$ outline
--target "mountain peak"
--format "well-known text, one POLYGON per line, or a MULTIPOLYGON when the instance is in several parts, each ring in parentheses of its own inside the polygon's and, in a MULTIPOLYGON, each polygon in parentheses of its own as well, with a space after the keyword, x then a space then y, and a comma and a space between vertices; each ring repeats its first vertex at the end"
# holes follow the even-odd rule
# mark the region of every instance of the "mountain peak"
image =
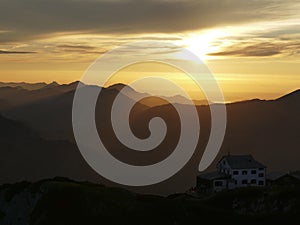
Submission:
POLYGON ((51 88, 59 86, 59 84, 55 81, 52 82, 48 84, 44 87, 43 86, 44 89, 51 88))
POLYGON ((72 86, 73 85, 83 84, 83 83, 79 81, 75 81, 68 84, 68 85, 72 86))
POLYGON ((80 81, 74 81, 74 82, 67 84, 61 85, 64 86, 70 87, 76 89, 78 85, 83 85, 85 84, 80 81))
POLYGON ((127 87, 131 90, 134 91, 129 85, 126 85, 122 83, 117 83, 115 84, 114 84, 108 87, 107 89, 112 89, 120 91, 124 88, 127 87))
POLYGON ((59 84, 55 81, 54 81, 49 84, 47 85, 50 86, 59 86, 59 84))

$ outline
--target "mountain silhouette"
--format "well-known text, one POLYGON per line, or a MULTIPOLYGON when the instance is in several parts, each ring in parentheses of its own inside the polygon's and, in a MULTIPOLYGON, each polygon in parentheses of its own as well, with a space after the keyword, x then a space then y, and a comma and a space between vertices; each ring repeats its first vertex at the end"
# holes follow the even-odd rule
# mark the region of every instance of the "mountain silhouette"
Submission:
POLYGON ((297 91, 294 91, 277 99, 275 100, 277 101, 293 104, 297 105, 298 104, 299 106, 300 102, 300 90, 295 90, 297 91))
POLYGON ((37 83, 31 83, 19 82, 21 83, 17 82, 10 82, 4 83, 6 82, 0 82, 0 87, 20 87, 27 90, 34 90, 39 89, 46 86, 47 84, 43 82, 37 83))
POLYGON ((0 183, 8 183, 26 180, 32 181, 59 176, 63 176, 81 180, 91 180, 98 181, 97 174, 93 172, 82 158, 75 145, 67 141, 50 140, 46 140, 40 137, 33 129, 21 122, 10 120, 0 115, 0 144, 1 148, 0 157, 0 183))
MULTIPOLYGON (((35 130, 32 134, 39 134, 35 137, 24 138, 28 143, 18 147, 14 146, 15 150, 27 152, 34 160, 28 158, 32 165, 37 164, 43 168, 47 164, 48 170, 31 170, 26 173, 28 178, 45 178, 57 175, 67 176, 76 179, 85 179, 103 183, 110 183, 97 175, 84 161, 75 143, 72 127, 72 105, 74 95, 78 82, 64 85, 53 85, 52 87, 29 91, 19 87, 6 87, 0 88, 0 113, 10 119, 20 121, 35 130), (79 163, 77 167, 73 165, 69 168, 58 163, 58 158, 67 161, 70 157, 75 164, 79 163), (47 163, 47 160, 55 163, 47 163)), ((227 104, 227 129, 223 145, 217 157, 208 170, 213 170, 218 160, 229 152, 233 154, 251 154, 259 161, 268 166, 268 171, 282 171, 299 170, 299 165, 300 125, 300 99, 299 90, 273 100, 253 100, 227 104)), ((125 104, 135 102, 135 96, 142 95, 149 99, 160 103, 151 105, 142 101, 135 104, 130 116, 130 123, 132 131, 138 138, 146 138, 150 135, 148 124, 151 118, 158 116, 162 117, 166 122, 168 129, 165 140, 156 148, 148 152, 140 152, 129 149, 120 142, 114 133, 110 122, 112 105, 116 97, 125 85, 119 84, 107 88, 103 88, 95 86, 83 85, 87 90, 91 88, 102 88, 96 107, 96 120, 99 136, 112 155, 124 162, 136 165, 148 165, 165 159, 174 150, 180 135, 180 124, 178 115, 173 106, 160 98, 137 92, 131 88, 127 89, 131 94, 124 92, 122 97, 125 104)), ((195 185, 195 177, 199 173, 197 169, 209 137, 211 121, 209 105, 197 106, 200 121, 201 133, 195 153, 190 162, 176 175, 162 184, 137 190, 133 188, 134 191, 138 191, 154 193, 170 193, 184 191, 195 185)), ((18 170, 14 169, 14 173, 10 173, 11 166, 9 163, 15 155, 7 154, 7 150, 3 150, 1 159, 6 162, 1 165, 7 173, 4 177, 19 181, 18 170)), ((188 113, 191 109, 190 105, 176 103, 188 113)), ((6 145, 16 143, 13 139, 6 138, 6 145)), ((16 135, 18 137, 32 133, 27 131, 16 135)), ((1 126, 3 133, 8 128, 1 126)), ((7 122, 5 118, 2 122, 7 122)))
POLYGON ((76 89, 78 82, 71 83, 69 84, 59 85, 55 82, 52 83, 47 85, 45 85, 38 89, 30 90, 26 89, 21 86, 11 87, 10 86, 0 87, 0 104, 2 100, 2 105, 0 105, 0 108, 2 108, 2 110, 7 110, 15 108, 19 108, 20 106, 32 104, 52 98, 76 89))

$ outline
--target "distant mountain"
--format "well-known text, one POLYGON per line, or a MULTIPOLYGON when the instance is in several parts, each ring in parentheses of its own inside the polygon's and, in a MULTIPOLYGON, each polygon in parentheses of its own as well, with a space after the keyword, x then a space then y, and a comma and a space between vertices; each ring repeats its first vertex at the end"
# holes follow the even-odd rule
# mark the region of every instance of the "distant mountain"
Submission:
MULTIPOLYGON (((3 101, 11 103, 7 108, 3 107, 1 112, 8 117, 17 120, 23 121, 31 125, 34 129, 38 130, 41 135, 46 138, 57 139, 64 139, 73 140, 73 133, 71 123, 71 117, 73 100, 74 94, 78 84, 78 81, 67 85, 53 86, 49 87, 47 86, 41 89, 33 91, 29 91, 17 88, 0 88, 0 98, 4 99, 3 101)), ((101 94, 101 108, 104 109, 109 108, 109 106, 113 101, 115 97, 119 94, 119 91, 113 88, 102 88, 101 94)), ((87 90, 94 88, 101 89, 100 87, 96 86, 82 85, 87 90)), ((130 98, 126 97, 127 101, 135 101, 130 98)))
POLYGON ((43 82, 37 83, 31 83, 19 82, 21 83, 15 82, 10 82, 4 83, 6 82, 0 82, 0 87, 20 87, 27 90, 36 90, 44 87, 48 85, 47 84, 43 82))
MULTIPOLYGON (((267 166, 269 171, 280 171, 299 170, 300 144, 300 103, 299 90, 277 99, 268 101, 259 99, 235 103, 227 104, 228 122, 224 143, 215 161, 208 170, 213 170, 218 160, 225 154, 251 154, 259 161, 267 166)), ((80 179, 85 176, 89 179, 106 182, 103 178, 99 178, 84 162, 75 144, 72 127, 72 106, 74 93, 78 83, 67 84, 31 91, 18 88, 0 88, 0 103, 7 106, 0 109, 0 113, 11 119, 20 121, 35 129, 43 142, 47 139, 53 140, 58 139, 63 141, 57 141, 67 146, 66 151, 62 151, 60 157, 67 161, 69 157, 74 159, 74 163, 78 160, 84 169, 72 167, 72 177, 76 178, 76 171, 86 171, 80 174, 80 179)), ((123 87, 122 83, 102 90, 96 108, 96 121, 99 134, 104 143, 110 148, 113 155, 123 161, 136 165, 143 165, 158 162, 167 157, 172 151, 176 145, 180 134, 180 125, 177 114, 172 105, 162 102, 155 104, 137 103, 132 111, 130 122, 133 133, 140 138, 145 138, 149 137, 148 123, 150 119, 156 116, 160 116, 165 120, 168 127, 168 132, 165 140, 155 150, 148 152, 136 152, 123 146, 114 134, 110 121, 112 103, 123 87)), ((195 185, 195 178, 198 173, 198 166, 209 137, 211 119, 209 106, 197 106, 201 125, 201 133, 196 151, 191 161, 176 176, 162 184, 135 190, 153 193, 168 193, 184 191, 195 185)), ((143 95, 129 88, 123 95, 123 100, 128 103, 135 102, 134 97, 136 93, 143 95)), ((61 166, 53 155, 49 159, 54 160, 54 164, 50 165, 44 162, 54 172, 50 174, 55 175, 56 169, 51 167, 61 166)), ((61 147, 54 147, 48 143, 58 142, 49 140, 38 149, 46 149, 48 153, 52 147, 56 149, 61 147)), ((191 106, 184 104, 177 104, 189 114, 191 106)), ((159 100, 152 96, 147 96, 149 101, 157 102, 159 100)), ((36 161, 40 157, 45 161, 47 156, 36 154, 36 161)), ((43 170, 32 172, 44 177, 46 173, 42 176, 43 170)), ((11 158, 4 157, 0 157, 7 162, 11 162, 11 158)), ((11 179, 19 176, 15 173, 12 175, 7 174, 11 179)), ((82 88, 101 88, 99 87, 86 85, 82 88)), ((29 149, 31 155, 34 148, 27 146, 24 150, 29 149)), ((10 168, 10 164, 5 162, 2 166, 10 168)))
MULTIPOLYGON (((184 104, 190 104, 191 101, 184 97, 180 95, 168 96, 169 97, 163 96, 151 96, 150 94, 146 93, 142 93, 138 92, 132 88, 130 86, 119 83, 118 83, 108 87, 107 89, 113 90, 122 91, 123 94, 136 101, 142 98, 147 98, 142 101, 143 104, 148 106, 151 107, 163 105, 171 103, 184 104)), ((195 100, 194 99, 193 104, 200 105, 208 105, 208 101, 206 100, 195 100)))
MULTIPOLYGON (((22 106, 33 104, 41 101, 45 101, 54 97, 59 96, 65 93, 74 92, 79 82, 78 81, 68 84, 59 85, 56 81, 49 84, 43 83, 32 84, 22 83, 0 83, 0 110, 8 110, 22 106)), ((102 88, 102 90, 107 90, 120 92, 124 87, 128 87, 121 92, 130 99, 136 100, 142 98, 147 98, 143 102, 143 104, 151 107, 158 106, 163 104, 167 104, 167 102, 156 97, 154 97, 146 93, 140 93, 136 91, 129 86, 122 84, 116 84, 106 88, 102 88)), ((169 102, 173 103, 186 104, 190 104, 185 97, 179 96, 167 97, 169 102)), ((206 101, 196 101, 197 104, 206 104, 206 101)), ((102 87, 98 87, 99 89, 102 87)))
POLYGON ((0 115, 0 179, 0 183, 6 183, 27 180, 32 181, 59 176, 63 176, 81 180, 92 180, 97 181, 98 176, 89 167, 80 155, 79 151, 75 145, 67 141, 51 141, 43 139, 33 130, 25 124, 8 119, 0 115))
POLYGON ((47 85, 42 86, 41 88, 32 90, 24 89, 24 88, 20 86, 12 87, 8 86, 4 87, 0 87, 0 109, 5 110, 13 109, 14 107, 18 108, 22 106, 31 104, 58 96, 67 92, 75 90, 78 84, 78 82, 71 83, 69 84, 59 85, 55 82, 52 83, 47 85))
POLYGON ((298 105, 300 104, 300 90, 295 90, 297 91, 294 91, 288 94, 277 99, 276 100, 276 101, 281 102, 293 104, 298 105))
POLYGON ((135 92, 135 90, 129 86, 121 83, 116 83, 118 84, 114 84, 108 87, 107 89, 114 90, 116 90, 120 92, 122 90, 126 87, 127 89, 127 91, 123 93, 128 93, 128 94, 132 92, 135 92))
POLYGON ((300 95, 298 97, 289 94, 273 101, 269 101, 257 100, 232 104, 227 104, 228 120, 227 132, 221 153, 226 154, 227 151, 236 154, 243 153, 241 154, 249 153, 255 156, 260 161, 267 165, 269 171, 276 170, 296 170, 300 168, 295 159, 300 157, 300 134, 298 131, 300 128, 300 95))
POLYGON ((41 87, 45 89, 46 88, 54 88, 60 86, 57 82, 53 81, 52 83, 45 85, 47 86, 41 87))
POLYGON ((31 129, 27 126, 20 122, 14 121, 6 118, 0 115, 0 126, 1 124, 0 133, 0 141, 3 142, 18 141, 22 140, 35 139, 39 139, 38 133, 31 129))

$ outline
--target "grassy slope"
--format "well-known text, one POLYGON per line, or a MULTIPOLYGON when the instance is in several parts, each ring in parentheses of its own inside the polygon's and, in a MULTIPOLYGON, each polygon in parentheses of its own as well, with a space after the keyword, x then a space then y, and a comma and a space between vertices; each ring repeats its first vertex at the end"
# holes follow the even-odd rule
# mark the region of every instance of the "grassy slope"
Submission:
POLYGON ((42 196, 36 205, 31 215, 30 224, 38 225, 67 224, 73 225, 80 224, 88 225, 99 224, 128 224, 132 225, 136 224, 140 225, 145 224, 200 224, 205 221, 210 221, 210 223, 235 224, 283 224, 293 220, 295 225, 300 223, 300 191, 299 187, 251 189, 243 189, 225 192, 199 199, 190 197, 184 194, 166 198, 158 196, 140 195, 121 189, 107 187, 90 183, 82 183, 61 179, 55 179, 32 184, 26 183, 2 186, 6 191, 10 199, 19 193, 24 189, 30 190, 31 194, 43 192, 42 196))

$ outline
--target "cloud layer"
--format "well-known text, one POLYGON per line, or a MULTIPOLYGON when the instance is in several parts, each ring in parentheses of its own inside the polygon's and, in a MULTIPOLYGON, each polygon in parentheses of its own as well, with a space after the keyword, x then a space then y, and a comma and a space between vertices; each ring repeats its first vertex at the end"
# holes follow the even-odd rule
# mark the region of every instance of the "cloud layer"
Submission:
POLYGON ((158 33, 177 33, 219 26, 256 21, 288 16, 284 9, 289 8, 291 4, 290 0, 286 1, 276 0, 228 0, 224 1, 216 0, 175 0, 171 1, 163 0, 114 0, 110 1, 106 0, 1 0, 0 17, 0 30, 5 31, 0 33, 0 43, 8 42, 21 41, 51 36, 61 32, 71 32, 105 34, 113 34, 118 33, 123 34, 158 33))
POLYGON ((37 52, 22 51, 12 51, 0 50, 0 55, 3 54, 33 54, 37 52))

